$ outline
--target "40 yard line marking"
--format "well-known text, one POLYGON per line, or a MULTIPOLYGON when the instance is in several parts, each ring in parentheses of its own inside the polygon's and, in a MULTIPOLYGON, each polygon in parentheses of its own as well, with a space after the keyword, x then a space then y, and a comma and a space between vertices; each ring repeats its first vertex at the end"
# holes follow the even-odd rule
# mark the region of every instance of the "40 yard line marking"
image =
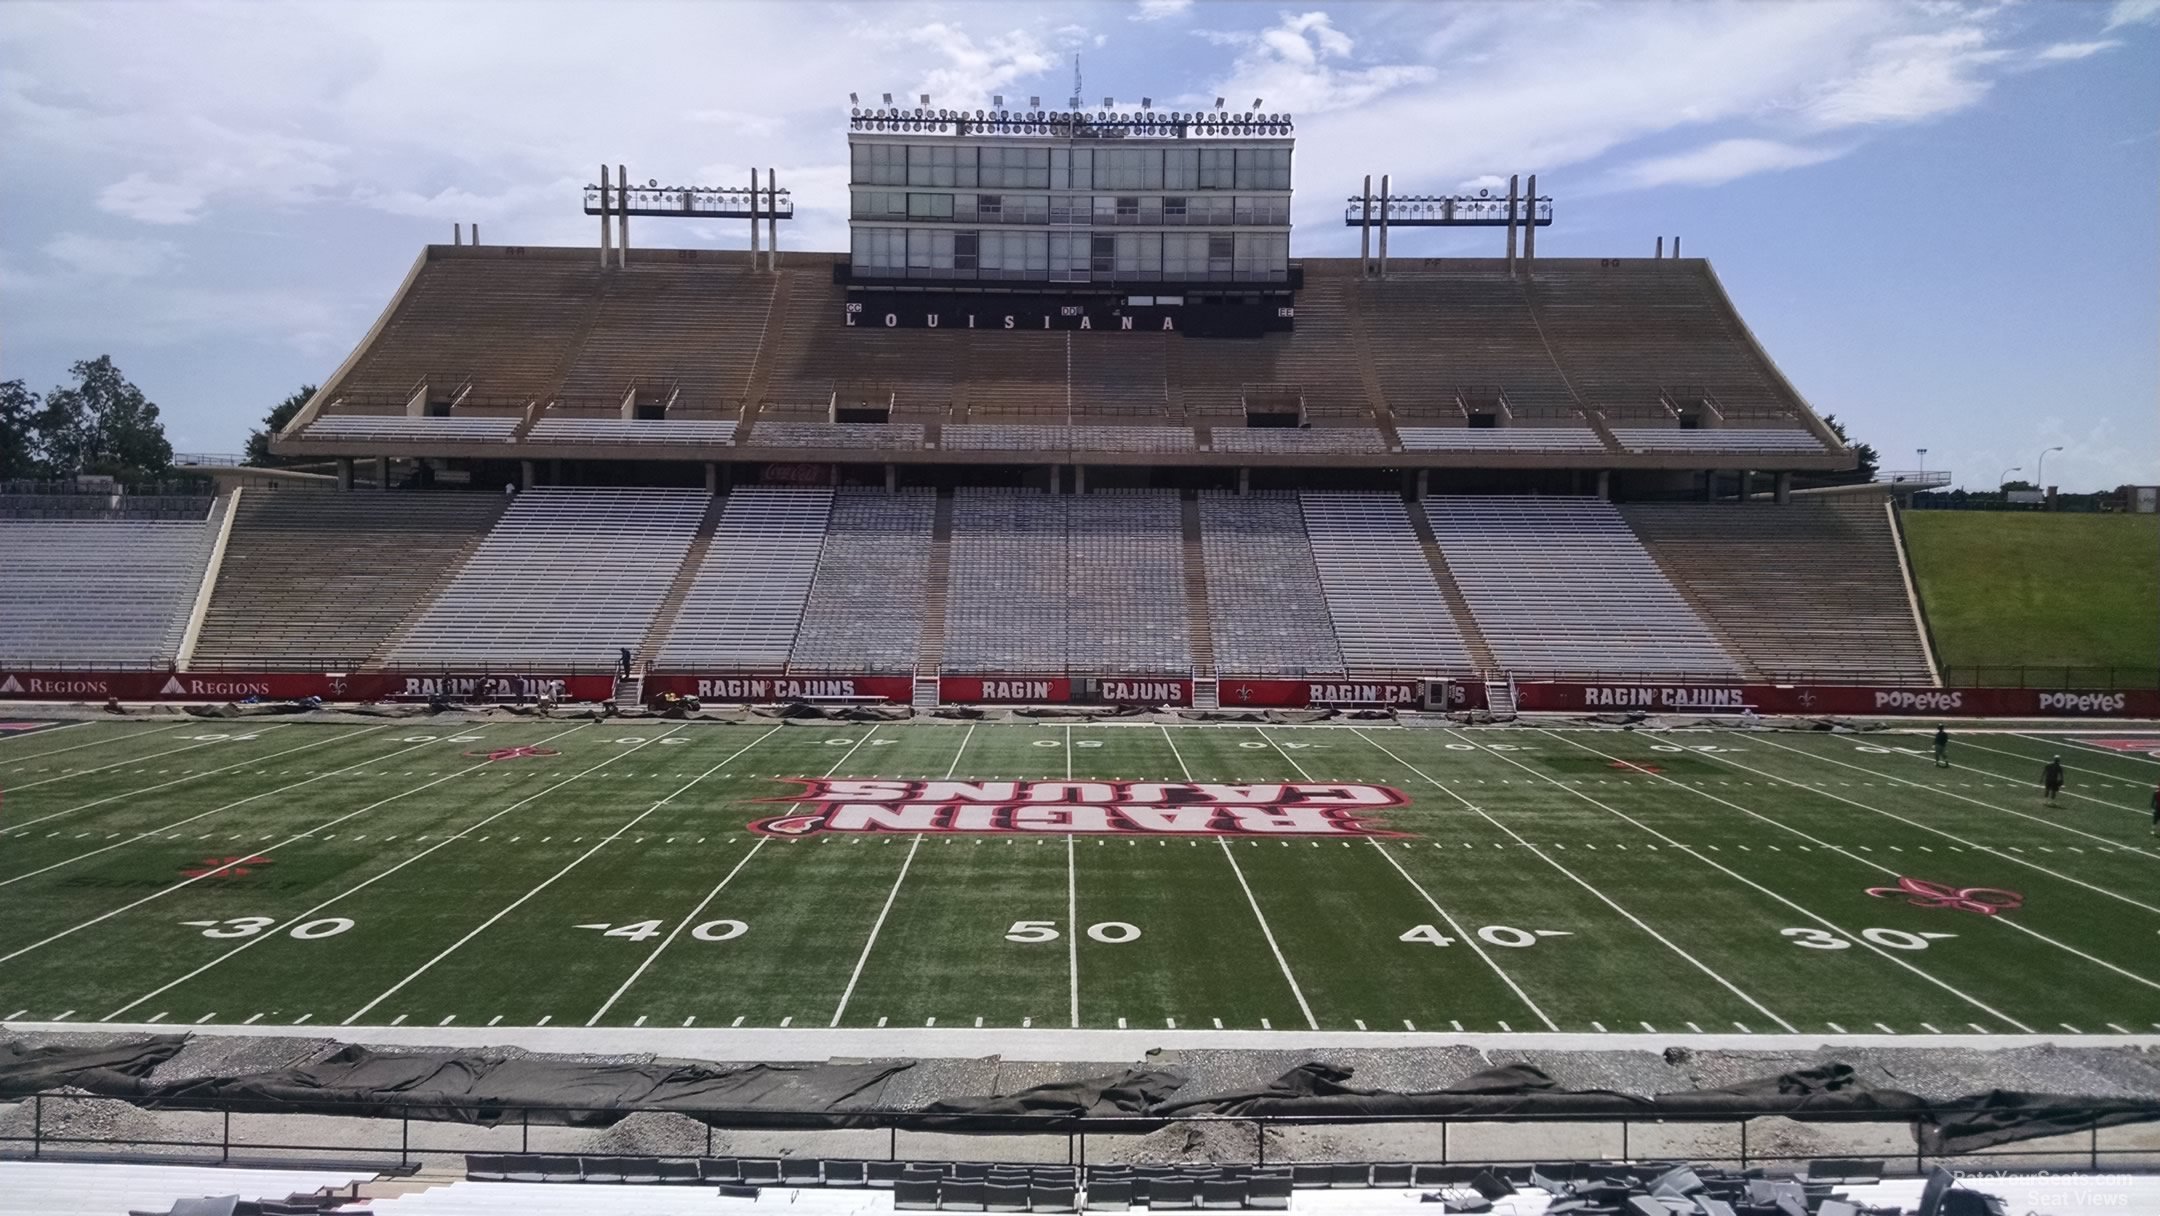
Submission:
MULTIPOLYGON (((2030 1027, 2004 1014, 1856 934, 1851 934, 1836 924, 1783 895, 1759 884, 1615 808, 1581 791, 1540 773, 1501 753, 1473 744, 1478 750, 1519 768, 1575 797, 1594 805, 1686 855, 1765 895, 1839 935, 1853 938, 1864 948, 2025 1033, 2035 1033, 2030 1027)), ((1450 731, 1458 740, 1463 738, 1456 732, 1450 731)))
MULTIPOLYGON (((1659 774, 1650 774, 1658 780, 1684 790, 1690 791, 1806 840, 1820 849, 1841 855, 1872 869, 1898 878, 1900 871, 1882 862, 1860 855, 1842 847, 1830 844, 1804 831, 1759 813, 1700 788, 1690 786, 1659 774)), ((2024 933, 2036 939, 2150 988, 2160 990, 2160 983, 2152 980, 2066 944, 2013 920, 1998 916, 1992 916, 1984 919, 2024 933)), ((1573 740, 1562 740, 1580 749, 1610 760, 1618 758, 1573 740)), ((1758 771, 1733 761, 1725 761, 1747 771, 1758 771)), ((1996 851, 1980 846, 1969 846, 1992 854, 1996 851)), ((1872 810, 1862 804, 1852 803, 1857 808, 1872 810)), ((2054 876, 2054 871, 2035 866, 2054 876)), ((1839 801, 1850 801, 1839 796, 1839 801)))
MULTIPOLYGON (((697 782, 693 781, 668 795, 634 817, 542 882, 506 906, 415 970, 343 1020, 342 1025, 349 1025, 431 968, 614 841, 637 824, 697 782)), ((594 767, 602 767, 616 759, 631 755, 651 744, 680 732, 686 726, 678 726, 662 734, 646 739, 594 767)))
MULTIPOLYGON (((873 925, 829 1023, 829 1027, 838 1027, 855 989, 917 853, 923 837, 919 832, 914 838, 888 896, 873 925)), ((946 779, 951 779, 975 731, 975 723, 971 722, 948 768, 946 779)))
POLYGON ((1354 734, 1436 788, 1441 790, 1497 827, 1541 859, 1729 992, 1789 1032, 1798 1033, 1793 1025, 1616 902, 1594 885, 1589 883, 1481 808, 1474 805, 1450 787, 1438 781, 1368 736, 1360 729, 1354 734))
MULTIPOLYGON (((1411 887, 1449 926, 1460 940, 1472 950, 1521 1001, 1526 1008, 1550 1030, 1558 1031, 1558 1026, 1494 960, 1481 946, 1473 933, 1466 932, 1451 914, 1374 838, 1367 837, 1366 842, 1401 875, 1411 887)), ((1312 780, 1310 772, 1275 741, 1273 732, 1255 727, 1258 732, 1307 782, 1312 780)))
MULTIPOLYGON (((445 837, 439 842, 336 894, 263 933, 245 940, 223 954, 105 1015, 100 1021, 109 1021, 177 986, 196 978, 248 949, 274 939, 293 926, 302 923, 328 908, 457 841, 468 833, 508 814, 584 776, 582 772, 561 780, 445 837)), ((540 744, 549 743, 587 727, 580 725, 541 739, 540 744)), ((439 779, 447 781, 464 774, 479 771, 480 765, 439 779)), ((619 758, 627 751, 602 762, 603 766, 619 758)))
MULTIPOLYGON (((1267 943, 1310 1029, 1318 1030, 1316 1019, 1282 952, 1262 911, 1234 855, 1224 838, 1217 836, 1216 840, 1246 898, 1267 943)), ((1158 723, 1175 759, 1188 782, 1193 780, 1191 773, 1166 725, 1158 723)))

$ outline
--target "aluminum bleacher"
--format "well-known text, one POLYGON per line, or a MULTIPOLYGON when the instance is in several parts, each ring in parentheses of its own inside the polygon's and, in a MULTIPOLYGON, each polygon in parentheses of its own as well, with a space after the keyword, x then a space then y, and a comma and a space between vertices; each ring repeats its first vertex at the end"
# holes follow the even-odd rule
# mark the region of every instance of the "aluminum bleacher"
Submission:
POLYGON ((359 439, 413 442, 459 441, 478 442, 512 442, 520 418, 494 416, 448 417, 395 415, 323 414, 308 425, 304 433, 311 438, 359 439))
POLYGON ((751 429, 749 442, 757 446, 845 449, 904 449, 921 448, 924 438, 924 427, 914 424, 864 424, 766 421, 757 424, 751 429))
POLYGON ((1787 504, 1633 504, 1619 508, 1629 525, 1674 576, 1682 578, 1724 635, 1759 670, 1772 679, 1848 680, 1863 683, 1931 683, 1933 678, 1907 593, 1889 518, 1883 503, 1796 502, 1787 504))
POLYGON ((699 528, 709 497, 703 490, 543 488, 522 492, 456 575, 385 656, 392 666, 548 664, 606 668, 613 665, 618 647, 636 647, 648 631, 699 528))
POLYGON ((1476 429, 1464 427, 1404 427, 1398 428, 1403 450, 1409 452, 1463 451, 1478 452, 1595 452, 1604 450, 1604 444, 1595 431, 1583 426, 1519 427, 1476 429))
POLYGON ((1434 577, 1401 497, 1393 494, 1302 492, 1299 496, 1306 532, 1339 649, 1349 675, 1466 676, 1476 668, 1434 577))
POLYGON ((1226 453, 1283 454, 1373 453, 1386 451, 1387 447, 1378 431, 1368 427, 1344 427, 1322 428, 1222 427, 1211 430, 1212 451, 1226 453))
POLYGON ((792 669, 807 672, 910 673, 915 670, 923 623, 924 601, 936 508, 935 492, 925 490, 886 491, 843 489, 834 493, 830 519, 789 662, 792 669))
POLYGON ((1067 518, 1061 498, 1034 491, 962 487, 954 493, 951 557, 942 665, 950 673, 1064 673, 1068 632, 1067 518))
POLYGON ((248 489, 241 494, 218 578, 191 660, 194 667, 348 669, 365 663, 405 619, 434 595, 502 514, 507 503, 504 495, 479 493, 350 493, 311 489, 276 490, 248 489))
POLYGON ((1751 429, 1728 427, 1709 429, 1682 429, 1674 427, 1612 427, 1612 434, 1623 449, 1634 451, 1668 451, 1734 453, 1818 453, 1824 450, 1822 442, 1807 430, 1795 428, 1751 429))
POLYGON ((670 419, 665 420, 547 416, 539 419, 527 434, 529 442, 566 441, 617 444, 690 444, 697 445, 732 444, 738 423, 733 420, 670 419))
POLYGON ((1479 497, 1438 496, 1426 499, 1427 514, 1448 566, 1497 661, 1516 676, 1606 676, 1636 674, 1672 678, 1738 679, 1740 671, 1710 630, 1671 583, 1612 503, 1596 498, 1491 496, 1479 497))
POLYGON ((834 498, 831 489, 747 486, 728 494, 711 540, 674 622, 657 650, 660 665, 680 669, 726 668, 776 671, 787 663, 822 547, 834 498))
POLYGON ((959 424, 942 427, 940 443, 944 449, 959 451, 1057 451, 1070 450, 1176 454, 1195 450, 1193 431, 1183 427, 1096 425, 1066 426, 1026 424, 959 424))
POLYGON ((1073 671, 1104 674, 1177 675, 1192 670, 1183 558, 1182 507, 1176 491, 1102 492, 1064 498, 1068 519, 1068 666, 1073 671))
MULTIPOLYGON (((0 1216, 114 1216, 131 1211, 168 1212, 179 1199, 237 1195, 249 1200, 284 1199, 328 1189, 341 1190, 376 1177, 375 1169, 327 1168, 222 1168, 198 1165, 12 1160, 0 1160, 0 1216)), ((354 1212, 369 1205, 355 1204, 354 1212)))
POLYGON ((1287 493, 1258 493, 1242 496, 1204 490, 1200 496, 1203 553, 1207 572, 1210 625, 1217 671, 1227 675, 1264 676, 1340 675, 1345 671, 1297 497, 1287 493))
POLYGON ((164 667, 176 657, 225 509, 222 503, 212 506, 207 517, 191 521, 96 520, 28 520, 0 517, 0 653, 0 666, 164 667))

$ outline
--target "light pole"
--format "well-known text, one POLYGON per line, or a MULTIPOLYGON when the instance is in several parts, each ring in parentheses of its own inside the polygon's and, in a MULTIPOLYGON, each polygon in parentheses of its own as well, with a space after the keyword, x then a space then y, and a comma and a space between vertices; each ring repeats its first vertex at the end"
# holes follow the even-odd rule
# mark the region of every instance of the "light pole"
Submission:
POLYGON ((2046 488, 2044 477, 2044 467, 2046 455, 2052 452, 2059 452, 2065 449, 2060 445, 2043 449, 2038 457, 2036 477, 2036 486, 2044 492, 2046 488))
POLYGON ((1925 457, 1928 451, 1925 447, 1916 449, 1918 460, 1918 471, 1924 473, 1925 471, 1925 457))
POLYGON ((2009 474, 2022 471, 2022 466, 2014 466, 2005 469, 1998 480, 1998 488, 2001 489, 2005 487, 2009 478, 2009 474))

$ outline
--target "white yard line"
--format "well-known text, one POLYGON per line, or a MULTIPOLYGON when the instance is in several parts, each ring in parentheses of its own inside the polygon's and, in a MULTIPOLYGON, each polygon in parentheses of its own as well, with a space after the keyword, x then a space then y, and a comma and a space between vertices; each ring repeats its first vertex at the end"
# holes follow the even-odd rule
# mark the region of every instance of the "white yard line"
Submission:
MULTIPOLYGON (((1537 771, 1502 753, 1495 752, 1473 743, 1478 749, 1530 774, 1534 777, 1594 806, 1652 836, 1674 849, 1753 889, 1928 982, 2022 1032, 2032 1033, 2031 1028, 1869 941, 1857 933, 1849 931, 1791 899, 1736 872, 1709 857, 1590 795, 1537 771)), ((1464 738, 1457 732, 1449 731, 1459 739, 1464 738)))
POLYGON ((1479 806, 1472 803, 1455 790, 1404 759, 1360 730, 1356 733, 1370 745, 1487 821, 1638 928, 1746 1004, 1788 1031, 1797 1030, 1791 1023, 1645 922, 1594 885, 1578 875, 1479 806))
MULTIPOLYGON (((908 873, 922 840, 922 833, 914 836, 907 855, 884 904, 872 927, 829 1024, 832 1028, 838 1026, 855 989, 908 873)), ((952 779, 976 729, 976 723, 971 722, 948 767, 945 779, 952 779)))
MULTIPOLYGON (((1079 969, 1077 946, 1079 931, 1077 913, 1076 844, 1074 834, 1068 833, 1066 838, 1067 848, 1067 907, 1066 938, 1068 945, 1070 1026, 1077 1029, 1080 1024, 1079 969)), ((1073 780, 1073 744, 1072 727, 1068 724, 1065 728, 1066 779, 1069 783, 1073 780)))
MULTIPOLYGON (((1878 860, 1861 856, 1842 847, 1833 845, 1809 833, 1749 809, 1707 790, 1685 784, 1653 772, 1652 777, 1678 788, 1690 791, 1806 840, 1819 849, 1837 853, 1872 869, 1896 877, 1902 876, 1901 871, 1878 860)), ((1983 919, 2006 926, 2150 988, 2160 991, 2160 983, 2092 955, 2006 917, 1991 916, 1983 919)), ((1581 749, 1611 760, 1617 758, 1584 744, 1569 740, 1564 740, 1581 749)), ((1758 771, 1734 761, 1723 760, 1745 771, 1754 772, 1758 771)), ((1714 753, 1701 753, 1712 758, 1724 759, 1714 753)), ((2035 866, 2052 875, 2054 871, 2035 866)), ((1851 803, 1864 809, 1870 809, 1858 803, 1851 803)), ((1992 848, 1979 850, 1993 853, 1992 848)))
MULTIPOLYGON (((555 873, 501 909, 415 970, 344 1019, 341 1025, 350 1025, 519 907, 603 849, 635 825, 664 806, 684 789, 691 788, 686 785, 639 813, 555 873)), ((671 736, 686 728, 679 725, 664 733, 644 740, 592 767, 596 769, 637 752, 657 741, 671 736)))
MULTIPOLYGON (((1300 987, 1244 874, 1226 840, 1217 835, 1217 842, 1247 900, 1265 940, 1310 1028, 1318 1030, 1317 1021, 1300 987)), ((1165 725, 1162 733, 1188 782, 1193 780, 1192 774, 1165 725)))
MULTIPOLYGON (((1988 747, 1966 738, 1956 740, 1961 747, 2005 757, 2027 764, 2045 764, 2041 758, 2003 749, 1988 747)), ((2124 810, 2141 817, 2148 815, 2150 810, 2114 803, 2066 788, 2062 792, 2068 796, 2114 809, 2124 810)), ((2064 769, 2071 774, 2087 774, 2098 780, 2119 780, 2129 783, 2127 778, 2093 768, 2065 764, 2064 769)), ((1969 766, 1965 771, 2014 779, 2009 774, 1969 766)))
MULTIPOLYGON (((395 752, 322 773, 269 790, 263 791, 154 828, 131 834, 125 839, 90 850, 35 869, 0 880, 0 887, 7 886, 194 823, 200 820, 273 795, 285 793, 323 779, 346 773, 428 745, 415 744, 395 752)), ((341 741, 337 739, 326 739, 261 758, 265 760, 341 741)), ((129 797, 162 787, 153 786, 113 798, 129 797)), ((262 761, 250 761, 232 768, 262 761)))
MULTIPOLYGON (((2135 761, 2147 764, 2160 765, 2160 760, 2151 755, 2133 752, 2119 752, 2114 750, 2095 747, 2072 737, 2069 742, 2076 744, 2078 748, 2096 755, 2135 761)), ((2026 739, 2052 747, 2060 746, 2061 740, 2054 740, 2017 732, 2009 732, 2015 737, 2026 739)), ((2156 741, 2155 747, 2160 747, 2160 741, 2156 741)))
MULTIPOLYGON (((1757 733, 1750 738, 1789 752, 1962 801, 1990 810, 2024 819, 2097 842, 2112 845, 2122 845, 2121 841, 2058 823, 2045 817, 2000 806, 1937 786, 1911 780, 1818 753, 1782 744, 1757 733)), ((2132 847, 2131 852, 2152 860, 2160 860, 2160 856, 2132 847)))
MULTIPOLYGON (((221 739, 199 741, 182 746, 84 769, 73 770, 52 777, 10 786, 10 792, 17 793, 39 787, 128 766, 144 764, 157 759, 230 741, 221 739)), ((289 723, 275 723, 255 733, 261 734, 290 725, 289 723)))
POLYGON ((389 796, 250 852, 246 858, 238 858, 167 886, 122 906, 60 931, 0 957, 1 964, 58 940, 209 878, 218 876, 231 867, 267 854, 385 805, 472 771, 468 769, 455 772, 389 796))
MULTIPOLYGON (((55 755, 94 747, 118 745, 177 729, 181 722, 149 730, 133 732, 115 737, 100 739, 45 751, 7 757, 8 761, 17 764, 46 758, 55 755)), ((18 734, 0 734, 0 743, 46 738, 61 731, 91 724, 87 721, 75 721, 51 728, 18 734)))
MULTIPOLYGON (((273 928, 248 939, 214 959, 105 1015, 100 1021, 109 1021, 147 1001, 218 966, 244 951, 276 937, 295 925, 302 923, 330 907, 481 828, 576 779, 583 773, 553 784, 479 820, 421 851, 287 919, 273 928)), ((556 740, 585 727, 577 726, 539 740, 543 744, 556 740)), ((480 770, 478 765, 440 779, 445 781, 480 770)))
MULTIPOLYGON (((647 956, 587 1021, 586 1025, 594 1026, 658 959, 663 952, 687 929, 696 922, 704 911, 768 842, 770 838, 760 838, 757 842, 647 956)), ((714 771, 732 762, 782 728, 777 725, 699 775, 696 781, 704 781, 714 771)), ((845 755, 851 755, 860 744, 859 740, 845 755)), ((789 814, 799 809, 802 803, 792 805, 789 814)), ((828 776, 840 766, 837 762, 828 776)))
POLYGON ((116 793, 19 823, 0 825, 0 837, 23 834, 34 826, 81 811, 237 769, 263 763, 287 755, 356 738, 389 728, 388 724, 331 736, 292 748, 214 768, 131 790, 116 793))
MULTIPOLYGON (((1548 1030, 1558 1031, 1557 1025, 1497 963, 1482 947, 1474 933, 1468 932, 1435 898, 1428 889, 1409 873, 1375 838, 1367 837, 1367 843, 1389 863, 1436 914, 1446 922, 1456 935, 1517 997, 1528 1011, 1545 1025, 1548 1030)), ((1276 742, 1273 733, 1262 727, 1254 727, 1256 731, 1307 781, 1313 780, 1308 770, 1276 742)))

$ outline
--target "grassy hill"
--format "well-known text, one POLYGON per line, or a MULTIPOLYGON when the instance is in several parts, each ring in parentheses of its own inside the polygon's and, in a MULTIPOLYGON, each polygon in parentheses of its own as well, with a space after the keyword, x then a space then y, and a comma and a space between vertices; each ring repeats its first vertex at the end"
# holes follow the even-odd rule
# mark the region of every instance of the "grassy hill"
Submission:
POLYGON ((1941 663, 1947 666, 2007 665, 2160 668, 2160 516, 1934 511, 1907 511, 1901 516, 1912 562, 1941 663))

